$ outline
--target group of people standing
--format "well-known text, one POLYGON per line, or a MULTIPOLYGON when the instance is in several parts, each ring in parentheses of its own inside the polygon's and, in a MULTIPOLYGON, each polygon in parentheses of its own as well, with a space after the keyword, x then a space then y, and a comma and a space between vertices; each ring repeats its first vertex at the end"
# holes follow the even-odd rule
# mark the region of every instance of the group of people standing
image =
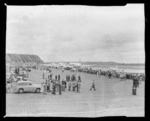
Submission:
POLYGON ((52 94, 56 95, 56 92, 58 92, 60 96, 62 93, 62 91, 64 91, 68 89, 68 91, 79 92, 80 92, 81 84, 81 79, 80 74, 77 79, 75 75, 69 76, 71 75, 66 75, 66 80, 63 79, 61 80, 60 74, 53 76, 53 74, 51 73, 48 74, 46 78, 46 76, 43 72, 43 76, 42 76, 45 81, 45 82, 42 83, 43 90, 43 94, 47 94, 47 92, 51 92, 52 94))
POLYGON ((66 81, 68 85, 68 91, 79 92, 80 92, 81 84, 81 79, 80 74, 77 79, 75 75, 69 76, 71 75, 67 75, 66 77, 66 81))
POLYGON ((56 91, 57 93, 58 91, 60 96, 62 93, 62 85, 60 81, 60 75, 56 76, 55 75, 55 79, 52 79, 52 74, 48 75, 48 78, 44 78, 44 77, 43 75, 43 79, 45 79, 45 82, 42 83, 43 90, 43 94, 47 94, 47 92, 51 92, 52 94, 56 95, 56 91))

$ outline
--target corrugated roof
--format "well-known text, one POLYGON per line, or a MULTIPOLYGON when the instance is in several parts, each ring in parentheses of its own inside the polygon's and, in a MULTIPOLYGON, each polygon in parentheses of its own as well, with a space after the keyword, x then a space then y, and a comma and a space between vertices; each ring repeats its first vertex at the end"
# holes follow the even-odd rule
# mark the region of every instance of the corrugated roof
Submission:
POLYGON ((39 62, 43 62, 42 61, 37 55, 33 55, 21 54, 6 54, 6 61, 17 62, 37 62, 35 63, 39 62))

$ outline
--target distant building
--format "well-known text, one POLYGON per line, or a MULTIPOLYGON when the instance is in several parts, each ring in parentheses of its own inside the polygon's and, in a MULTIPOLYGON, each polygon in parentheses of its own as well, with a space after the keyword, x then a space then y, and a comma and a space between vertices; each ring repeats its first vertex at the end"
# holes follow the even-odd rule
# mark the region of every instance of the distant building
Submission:
POLYGON ((22 54, 6 54, 6 70, 9 70, 10 67, 27 66, 31 66, 31 65, 43 63, 43 62, 40 58, 40 57, 36 55, 22 54))
POLYGON ((22 54, 6 54, 6 62, 17 62, 26 63, 30 62, 35 63, 42 63, 43 62, 40 58, 40 57, 36 55, 22 54))

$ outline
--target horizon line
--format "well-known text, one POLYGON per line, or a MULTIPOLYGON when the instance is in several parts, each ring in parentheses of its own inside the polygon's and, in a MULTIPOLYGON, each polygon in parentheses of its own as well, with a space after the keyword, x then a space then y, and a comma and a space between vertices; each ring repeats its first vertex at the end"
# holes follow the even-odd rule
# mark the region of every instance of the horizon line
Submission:
POLYGON ((133 63, 129 62, 122 62, 108 61, 80 61, 82 62, 76 61, 51 61, 47 62, 43 62, 46 63, 61 63, 59 62, 63 63, 74 62, 79 63, 83 63, 81 62, 85 63, 87 62, 90 63, 108 63, 121 64, 146 64, 144 63, 135 63, 131 62, 133 63))

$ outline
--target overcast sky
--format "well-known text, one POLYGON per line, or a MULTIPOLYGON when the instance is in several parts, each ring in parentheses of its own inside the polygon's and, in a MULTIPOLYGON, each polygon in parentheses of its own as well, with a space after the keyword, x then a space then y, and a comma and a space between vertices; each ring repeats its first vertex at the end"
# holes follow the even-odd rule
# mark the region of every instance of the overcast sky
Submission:
POLYGON ((124 63, 145 63, 144 41, 145 37, 144 36, 145 29, 144 16, 144 4, 129 4, 123 7, 109 7, 87 6, 23 6, 7 6, 7 20, 6 43, 6 53, 31 54, 36 54, 43 60, 47 62, 50 61, 79 61, 80 58, 82 62, 83 61, 112 61, 124 63))

